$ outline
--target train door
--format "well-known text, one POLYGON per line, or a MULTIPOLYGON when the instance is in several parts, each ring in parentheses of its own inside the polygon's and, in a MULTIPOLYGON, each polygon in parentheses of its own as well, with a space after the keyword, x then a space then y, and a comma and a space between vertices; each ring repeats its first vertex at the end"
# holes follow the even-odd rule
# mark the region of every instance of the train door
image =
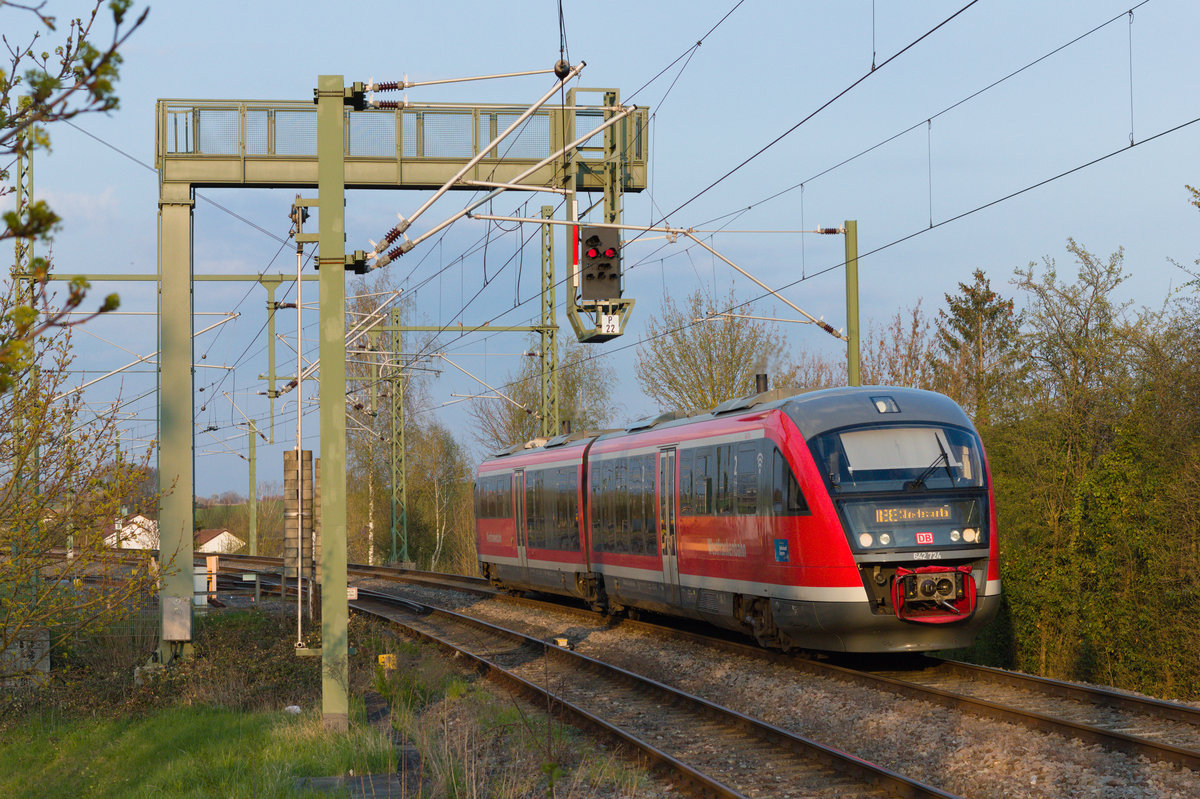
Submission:
POLYGON ((522 579, 526 578, 528 569, 527 546, 528 535, 527 522, 525 480, 525 473, 523 469, 517 469, 514 473, 514 481, 513 485, 514 497, 513 503, 515 522, 517 553, 520 572, 522 579))
POLYGON ((660 546, 663 562, 663 577, 665 600, 672 604, 679 604, 678 566, 676 546, 677 507, 676 500, 676 449, 672 447, 660 450, 659 459, 658 491, 660 546))

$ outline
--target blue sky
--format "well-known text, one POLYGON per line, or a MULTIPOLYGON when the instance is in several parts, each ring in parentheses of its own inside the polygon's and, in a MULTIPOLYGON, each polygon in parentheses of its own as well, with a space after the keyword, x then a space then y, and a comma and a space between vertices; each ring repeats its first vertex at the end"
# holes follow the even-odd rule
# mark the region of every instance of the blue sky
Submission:
MULTIPOLYGON (((1195 185, 1200 123, 1130 149, 1130 133, 1135 143, 1199 117, 1200 6, 1186 0, 1154 0, 953 110, 941 111, 1131 8, 1132 1, 979 2, 895 60, 886 60, 966 4, 927 0, 825 3, 744 1, 694 52, 631 98, 653 113, 650 190, 625 199, 625 222, 646 225, 672 209, 669 223, 686 228, 749 207, 730 228, 782 231, 859 220, 860 262, 862 319, 879 323, 920 301, 929 313, 978 267, 1005 291, 1014 269, 1053 256, 1066 277, 1074 273, 1064 246, 1069 235, 1102 257, 1123 246, 1129 279, 1121 297, 1155 307, 1188 278, 1167 259, 1190 264, 1200 251, 1200 216, 1188 203, 1184 183, 1195 185), (872 70, 873 48, 877 68, 864 81, 719 185, 684 203, 872 70), (941 222, 1123 148, 1105 161, 954 222, 941 222), (813 176, 915 124, 919 127, 839 169, 813 176), (804 186, 760 205, 761 200, 803 182, 804 186)), ((350 12, 327 3, 215 2, 157 4, 124 51, 119 112, 77 120, 84 133, 61 125, 53 132, 54 152, 35 161, 35 194, 48 200, 67 221, 53 248, 59 271, 151 273, 156 269, 156 175, 101 142, 152 165, 156 98, 309 100, 319 74, 418 80, 547 68, 560 56, 557 8, 552 2, 407 4, 360 2, 350 12)), ((264 291, 241 284, 197 286, 197 312, 240 312, 239 319, 197 339, 197 424, 219 430, 197 438, 197 494, 246 489, 246 463, 225 449, 246 452, 226 391, 251 415, 262 419, 264 291)), ((618 1, 601 4, 564 2, 569 56, 587 62, 581 85, 619 88, 626 101, 734 8, 736 0, 640 3, 618 1)), ((632 378, 633 346, 667 289, 680 300, 698 286, 750 297, 760 292, 695 247, 631 244, 625 293, 638 301, 627 336, 598 348, 615 372, 622 421, 653 411, 632 378)), ((196 273, 294 271, 294 251, 203 201, 195 213, 196 273)), ((718 250, 773 287, 842 263, 840 237, 725 233, 711 240, 718 250)), ((155 349, 152 317, 105 319, 76 334, 83 381, 155 349)), ((528 324, 537 310, 536 300, 511 308, 536 293, 536 249, 528 251, 520 275, 507 268, 463 315, 465 323, 528 324)), ((347 208, 348 248, 363 247, 425 200, 418 192, 351 193, 347 208)), ((550 87, 548 75, 408 90, 413 101, 530 103, 550 87)), ((494 383, 516 368, 528 341, 515 333, 445 343, 449 356, 494 383)), ((429 324, 455 311, 482 281, 482 257, 471 257, 412 294, 429 324)), ((206 190, 202 194, 280 237, 287 233, 288 191, 206 190)), ((437 251, 415 250, 388 268, 395 283, 420 281, 484 234, 484 222, 464 220, 453 227, 437 251)), ((845 323, 843 271, 835 269, 785 289, 787 299, 841 328, 845 323)), ((437 407, 477 388, 447 372, 428 389, 436 417, 460 430, 465 423, 461 404, 437 407)), ((259 480, 279 482, 281 449, 290 446, 295 417, 287 407, 276 423, 277 445, 259 447, 259 480)), ((146 371, 98 383, 88 399, 133 398, 154 389, 146 371)), ((127 439, 151 438, 156 401, 149 394, 128 404, 127 439)), ((841 357, 837 342, 810 326, 788 326, 791 347, 841 357)), ((154 311, 152 287, 126 283, 95 287, 122 293, 124 311, 154 311)), ((417 234, 461 206, 469 195, 455 192, 414 226, 417 234)), ((493 205, 498 214, 542 205, 543 197, 507 194, 493 205)), ((516 251, 514 233, 494 236, 488 269, 516 251)), ((306 420, 306 446, 317 446, 315 413, 306 420)), ((757 309, 783 315, 787 308, 774 300, 757 309)), ((74 4, 58 2, 52 10, 65 17, 74 4)), ((290 351, 280 345, 280 364, 292 364, 290 351)), ((295 335, 289 317, 278 332, 295 335)), ((217 317, 197 316, 197 330, 217 317)))

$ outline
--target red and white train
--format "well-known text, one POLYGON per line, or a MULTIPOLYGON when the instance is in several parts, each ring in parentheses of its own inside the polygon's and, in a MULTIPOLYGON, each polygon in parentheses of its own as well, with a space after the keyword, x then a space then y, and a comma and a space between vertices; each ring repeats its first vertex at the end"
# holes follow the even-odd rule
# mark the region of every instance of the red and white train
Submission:
POLYGON ((477 546, 481 572, 498 586, 576 596, 607 612, 643 609, 699 619, 752 634, 765 646, 855 652, 903 652, 965 647, 999 608, 1000 591, 994 498, 982 444, 968 417, 951 399, 935 393, 896 387, 836 388, 788 396, 775 390, 728 402, 705 414, 682 419, 673 413, 634 424, 626 430, 566 435, 515 447, 480 464, 475 484, 477 546))

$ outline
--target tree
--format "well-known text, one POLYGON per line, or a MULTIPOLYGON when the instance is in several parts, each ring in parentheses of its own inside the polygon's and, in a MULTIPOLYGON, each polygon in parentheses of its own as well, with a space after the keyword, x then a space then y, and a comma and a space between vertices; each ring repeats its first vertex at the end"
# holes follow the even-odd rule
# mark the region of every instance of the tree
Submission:
MULTIPOLYGON (((1185 285, 1195 289, 1200 288, 1200 275, 1194 270, 1184 266, 1172 258, 1167 259, 1177 267, 1192 277, 1185 285)), ((1191 196, 1189 203, 1200 210, 1200 189, 1185 184, 1185 187, 1191 196)), ((1200 257, 1193 261, 1194 266, 1200 267, 1200 257)))
POLYGON ((959 283, 957 294, 944 294, 946 307, 938 311, 934 340, 935 346, 931 365, 933 385, 940 391, 952 397, 972 416, 977 426, 983 428, 990 426, 995 408, 1003 404, 1021 378, 1018 360, 1020 317, 1014 313, 1014 301, 1001 296, 991 288, 990 282, 982 269, 975 269, 972 284, 959 283))
MULTIPOLYGON (((20 188, 12 184, 11 164, 38 149, 50 150, 49 125, 88 113, 112 111, 119 106, 114 87, 121 61, 118 49, 145 20, 148 8, 130 24, 128 16, 133 0, 96 0, 89 16, 71 20, 63 40, 51 53, 38 47, 44 32, 57 32, 57 20, 44 12, 45 2, 27 7, 0 0, 0 12, 6 7, 35 16, 38 26, 26 45, 17 45, 4 38, 9 53, 8 68, 0 72, 0 198, 17 193, 20 188), (103 50, 94 45, 90 37, 101 8, 107 5, 113 19, 112 39, 103 50)), ((0 394, 13 388, 15 374, 31 365, 34 353, 32 340, 52 327, 66 324, 66 314, 81 306, 89 286, 86 280, 76 279, 69 284, 65 301, 51 309, 47 286, 51 263, 37 256, 28 263, 29 274, 13 277, 28 284, 28 295, 11 298, 0 343, 0 394)), ((45 202, 23 197, 21 205, 5 213, 0 242, 11 240, 48 243, 62 221, 45 202)), ((109 312, 118 306, 117 295, 110 294, 95 313, 109 312)), ((82 324, 86 318, 69 323, 82 324)))
MULTIPOLYGON (((489 451, 535 438, 540 434, 541 386, 540 359, 530 356, 499 390, 497 396, 472 402, 470 412, 477 425, 475 437, 489 451)), ((560 337, 561 343, 557 359, 556 379, 558 384, 560 420, 569 420, 575 430, 601 429, 611 423, 616 404, 613 398, 615 377, 611 369, 593 358, 593 353, 575 340, 560 337)))
POLYGON ((1101 540, 1133 527, 1145 527, 1145 518, 1113 516, 1123 508, 1140 513, 1147 506, 1139 500, 1139 456, 1120 451, 1121 425, 1131 406, 1135 390, 1133 342, 1143 337, 1142 326, 1125 318, 1127 305, 1116 302, 1113 295, 1124 279, 1122 250, 1102 260, 1069 238, 1067 248, 1079 264, 1074 282, 1061 281, 1054 258, 1016 272, 1016 284, 1027 296, 1021 339, 1023 382, 1016 412, 1001 424, 994 424, 987 443, 993 462, 1003 550, 1002 559, 1019 666, 1061 676, 1090 674, 1079 665, 1093 661, 1104 648, 1097 610, 1120 606, 1128 600, 1107 572, 1117 548, 1101 540), (1124 470, 1129 490, 1114 494, 1115 477, 1124 470))
POLYGON ((1111 438, 1111 431, 1126 408, 1131 371, 1128 357, 1136 326, 1124 317, 1129 305, 1115 303, 1111 295, 1125 279, 1122 250, 1112 253, 1105 262, 1069 238, 1067 250, 1075 257, 1079 266, 1075 283, 1061 283, 1053 258, 1043 258, 1043 274, 1039 276, 1034 263, 1016 273, 1018 286, 1030 295, 1024 344, 1028 357, 1029 385, 1033 402, 1043 410, 1052 411, 1073 465, 1088 466, 1111 438))
MULTIPOLYGON (((122 499, 137 491, 150 452, 130 462, 116 445, 116 407, 93 417, 80 394, 67 391, 68 370, 72 361, 68 329, 35 339, 34 359, 42 368, 25 375, 15 389, 0 395, 0 550, 4 555, 0 560, 0 680, 31 671, 35 665, 11 654, 38 638, 51 648, 81 633, 97 630, 129 614, 154 589, 157 576, 146 553, 127 551, 121 561, 114 560, 104 538, 120 514, 122 499)), ((12 285, 0 300, 1 313, 19 301, 12 285)), ((8 315, 0 314, 0 333, 12 334, 8 315)))
POLYGON ((861 364, 862 382, 867 385, 893 385, 927 389, 931 387, 929 323, 921 310, 921 301, 906 312, 898 311, 882 329, 871 328, 864 343, 861 364))
POLYGON ((697 289, 680 308, 670 296, 665 299, 660 313, 647 321, 646 342, 637 348, 636 375, 643 392, 664 411, 680 410, 691 413, 709 409, 724 401, 753 393, 756 373, 770 373, 773 366, 788 374, 775 384, 787 384, 796 371, 785 364, 783 342, 774 324, 734 313, 740 305, 732 288, 727 296, 718 298, 697 289))
POLYGON ((437 570, 449 562, 456 568, 474 570, 472 466, 466 453, 447 428, 437 423, 429 423, 415 431, 413 453, 409 465, 414 479, 410 480, 408 493, 410 529, 419 558, 428 558, 429 568, 437 570))
MULTIPOLYGON (((67 391, 66 371, 71 362, 69 325, 64 316, 82 305, 88 286, 85 280, 72 281, 57 305, 47 289, 52 265, 46 257, 28 257, 34 243, 48 244, 62 221, 45 202, 30 199, 27 185, 14 184, 11 166, 50 146, 49 127, 82 114, 116 109, 114 86, 121 60, 117 48, 144 22, 146 11, 129 23, 130 0, 96 0, 89 17, 71 20, 61 43, 50 52, 38 46, 43 34, 57 31, 57 21, 44 12, 45 3, 28 6, 0 1, 0 10, 32 15, 37 29, 23 46, 4 38, 9 53, 8 68, 0 71, 0 199, 16 193, 17 207, 5 213, 0 242, 17 240, 19 273, 0 287, 0 550, 6 554, 0 561, 0 679, 36 667, 13 653, 36 639, 51 646, 122 617, 153 587, 156 576, 145 559, 132 555, 122 563, 108 558, 103 534, 119 513, 122 498, 137 494, 147 458, 129 463, 116 445, 116 408, 94 416, 87 412, 80 394, 67 391), (112 13, 113 39, 101 50, 90 37, 102 7, 112 13), (101 583, 85 583, 83 578, 113 576, 120 570, 122 579, 101 583)), ((115 294, 102 301, 96 314, 118 307, 115 294)))

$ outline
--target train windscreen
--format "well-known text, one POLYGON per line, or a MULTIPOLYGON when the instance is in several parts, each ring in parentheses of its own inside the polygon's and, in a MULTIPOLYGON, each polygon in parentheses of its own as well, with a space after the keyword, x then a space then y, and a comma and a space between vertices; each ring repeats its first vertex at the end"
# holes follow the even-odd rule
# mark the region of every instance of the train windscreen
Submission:
POLYGON ((943 550, 979 548, 989 543, 989 525, 982 452, 977 436, 961 428, 931 426, 858 427, 826 433, 810 439, 810 449, 830 488, 853 549, 860 553, 905 550, 915 559, 940 557, 943 550))
POLYGON ((925 490, 984 487, 981 451, 977 437, 969 431, 952 427, 908 426, 904 427, 871 427, 829 432, 813 438, 809 444, 815 459, 834 493, 925 490))

